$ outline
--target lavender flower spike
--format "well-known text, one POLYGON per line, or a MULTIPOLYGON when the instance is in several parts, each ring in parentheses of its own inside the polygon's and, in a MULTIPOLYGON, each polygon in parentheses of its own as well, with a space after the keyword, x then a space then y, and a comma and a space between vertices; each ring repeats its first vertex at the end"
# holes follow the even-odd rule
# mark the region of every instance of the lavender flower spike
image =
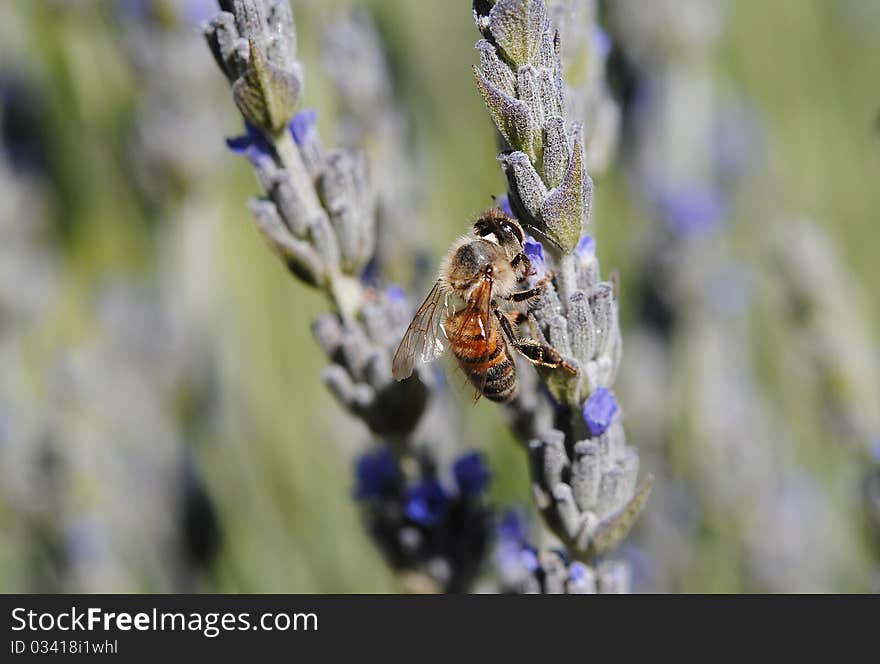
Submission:
MULTIPOLYGON (((416 447, 415 431, 428 408, 429 376, 418 375, 399 383, 391 378, 391 359, 411 313, 400 288, 371 289, 360 281, 368 265, 376 266, 377 222, 377 185, 368 178, 365 157, 359 149, 323 149, 316 126, 317 111, 299 109, 304 76, 296 55, 296 34, 288 0, 221 0, 222 11, 204 27, 207 42, 232 88, 232 97, 245 122, 246 135, 228 141, 229 148, 251 160, 264 195, 249 204, 258 230, 295 278, 325 294, 333 310, 317 317, 312 328, 317 342, 331 362, 320 375, 332 393, 383 445, 381 451, 359 457, 354 497, 362 507, 364 521, 391 566, 400 572, 402 581, 412 588, 464 591, 480 569, 490 520, 483 493, 490 476, 479 460, 464 456, 453 469, 459 491, 450 491, 439 482, 434 453, 416 447)), ((361 92, 371 97, 370 82, 362 81, 361 92)))
MULTIPOLYGON (((531 310, 537 325, 531 332, 545 339, 578 369, 577 374, 544 369, 538 371, 552 399, 533 387, 521 387, 522 394, 512 406, 517 431, 529 444, 534 497, 546 521, 574 557, 592 565, 596 555, 609 551, 625 536, 643 506, 650 489, 650 476, 639 488, 637 481, 639 462, 635 449, 627 445, 619 406, 611 390, 622 355, 616 283, 601 280, 594 239, 586 233, 592 210, 593 183, 588 173, 585 137, 597 128, 597 115, 574 120, 566 101, 561 40, 550 16, 584 15, 587 34, 594 35, 596 6, 591 0, 557 0, 549 13, 543 0, 474 1, 474 20, 483 37, 476 45, 480 60, 474 71, 477 88, 502 139, 502 150, 498 157, 508 181, 508 198, 512 211, 531 235, 525 248, 533 262, 555 275, 531 310)), ((593 108, 604 89, 599 68, 591 84, 581 89, 577 109, 593 108)), ((580 588, 591 575, 576 567, 574 581, 561 587, 580 588)), ((608 572, 608 584, 623 578, 618 572, 608 572)), ((603 48, 601 39, 595 45, 597 52, 603 48)))

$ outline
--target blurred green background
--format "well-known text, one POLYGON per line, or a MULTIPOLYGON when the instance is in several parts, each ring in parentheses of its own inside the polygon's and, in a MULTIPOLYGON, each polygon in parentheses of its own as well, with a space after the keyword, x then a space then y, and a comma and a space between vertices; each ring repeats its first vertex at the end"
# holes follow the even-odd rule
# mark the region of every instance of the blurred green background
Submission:
MULTIPOLYGON (((369 439, 367 430, 340 408, 318 379, 325 361, 310 333, 310 320, 327 307, 320 297, 289 278, 253 229, 245 202, 259 190, 248 163, 224 149, 223 138, 241 133, 241 122, 193 19, 201 3, 45 2, 4 2, 0 10, 0 79, 4 84, 4 140, 24 144, 24 166, 6 166, 3 176, 24 200, 3 210, 15 224, 3 227, 9 253, 34 252, 52 264, 53 291, 27 316, 10 305, 0 317, 6 437, 19 436, 18 467, 6 462, 0 514, 0 590, 291 592, 390 592, 400 588, 363 530, 351 494, 353 457, 369 439), (215 509, 220 541, 210 565, 174 563, 173 527, 181 518, 166 486, 106 485, 117 455, 127 455, 122 477, 136 478, 158 455, 185 457, 215 509), (101 545, 72 543, 69 534, 83 510, 105 527, 101 545), (17 469, 52 465, 63 468, 48 485, 28 480, 16 487, 17 469), (87 568, 113 560, 114 574, 92 575, 64 559, 75 547, 87 568), (171 433, 153 429, 141 390, 153 396, 171 433), (85 357, 94 371, 71 379, 57 368, 85 357), (107 323, 106 294, 122 285, 114 300, 125 329, 107 323), (161 313, 134 313, 143 298, 161 313), (100 445, 88 447, 89 431, 100 431, 100 445), (154 324, 157 316, 170 318, 172 331, 154 324), (80 467, 68 459, 79 450, 87 457, 80 467)), ((880 308, 878 107, 880 103, 880 4, 869 0, 746 0, 729 4, 725 31, 710 66, 755 108, 762 126, 763 152, 728 224, 732 250, 743 262, 762 261, 767 228, 786 216, 811 217, 840 245, 840 265, 863 292, 856 304, 868 330, 876 330, 880 308)), ((412 228, 436 260, 470 217, 505 189, 491 126, 470 75, 476 35, 468 2, 293 0, 306 75, 306 106, 319 109, 323 143, 334 146, 336 101, 321 58, 322 36, 338 12, 351 5, 368 7, 386 43, 398 102, 406 111, 413 153, 418 155, 422 209, 412 228)), ((787 381, 785 328, 769 315, 756 319, 757 373, 782 420, 790 422, 799 456, 818 480, 851 464, 853 455, 814 427, 816 404, 787 381)), ((638 311, 628 295, 643 239, 656 222, 636 200, 620 165, 596 178, 594 228, 603 269, 621 271, 624 333, 638 322, 638 311)), ((529 503, 526 461, 493 403, 461 409, 461 443, 485 451, 495 474, 490 499, 497 505, 529 503)), ((733 591, 751 589, 721 552, 731 543, 710 528, 694 537, 693 573, 670 589, 733 591)), ((10 298, 27 298, 24 286, 42 266, 35 259, 3 272, 17 286, 10 298)), ((870 568, 870 538, 856 546, 858 565, 870 568)), ((876 378, 877 334, 864 368, 876 378)), ((858 590, 865 577, 856 575, 834 590, 858 590)), ((700 454, 697 440, 678 453, 700 454)), ((690 472, 679 458, 672 474, 690 472)))

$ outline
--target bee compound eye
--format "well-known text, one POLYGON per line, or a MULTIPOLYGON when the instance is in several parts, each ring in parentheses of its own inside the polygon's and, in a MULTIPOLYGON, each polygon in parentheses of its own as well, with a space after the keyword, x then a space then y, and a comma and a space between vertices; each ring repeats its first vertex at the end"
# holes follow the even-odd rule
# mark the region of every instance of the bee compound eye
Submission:
POLYGON ((524 239, 522 230, 516 225, 510 222, 504 222, 503 226, 505 230, 514 236, 518 241, 521 245, 523 243, 524 239))

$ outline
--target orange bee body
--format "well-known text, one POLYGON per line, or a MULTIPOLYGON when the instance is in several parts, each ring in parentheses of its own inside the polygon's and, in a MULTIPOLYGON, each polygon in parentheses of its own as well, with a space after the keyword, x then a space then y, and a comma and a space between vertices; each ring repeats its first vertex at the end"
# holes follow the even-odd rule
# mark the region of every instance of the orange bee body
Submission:
POLYGON ((515 363, 509 352, 508 344, 497 323, 484 327, 481 317, 468 315, 468 309, 457 312, 448 317, 444 326, 450 339, 450 346, 459 366, 477 390, 488 399, 498 402, 508 402, 516 396, 518 386, 515 363))
POLYGON ((577 371, 548 345, 533 339, 522 339, 517 336, 513 316, 500 308, 500 302, 522 303, 540 295, 543 285, 516 292, 516 284, 533 273, 529 259, 524 252, 525 234, 517 222, 496 209, 489 209, 475 221, 472 233, 457 240, 443 260, 439 278, 411 321, 391 364, 394 379, 403 380, 412 374, 416 355, 428 363, 445 349, 440 336, 444 336, 459 366, 477 391, 477 398, 483 395, 495 402, 509 402, 517 395, 516 365, 510 351, 511 346, 534 364, 553 368, 560 367, 570 372, 577 371), (461 308, 450 311, 449 296, 459 297, 466 304, 461 308))

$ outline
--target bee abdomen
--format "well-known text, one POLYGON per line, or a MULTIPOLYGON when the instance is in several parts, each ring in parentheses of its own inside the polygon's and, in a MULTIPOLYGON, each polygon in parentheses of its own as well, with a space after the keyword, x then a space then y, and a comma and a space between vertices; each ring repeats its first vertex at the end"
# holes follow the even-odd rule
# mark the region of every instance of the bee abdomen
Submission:
POLYGON ((490 400, 498 402, 508 402, 515 397, 517 390, 516 367, 509 354, 507 346, 498 330, 489 326, 488 337, 483 336, 483 330, 472 323, 451 347, 459 365, 473 385, 490 400))
MULTIPOLYGON (((485 383, 482 387, 482 392, 488 399, 498 402, 507 402, 515 397, 517 389, 516 368, 515 364, 506 354, 501 361, 489 367, 485 377, 485 383)), ((471 379, 482 381, 482 375, 478 373, 473 375, 471 379)))
POLYGON ((455 354, 457 359, 463 366, 470 365, 482 365, 495 361, 504 349, 500 343, 496 343, 494 347, 490 352, 480 355, 475 355, 469 354, 467 350, 461 349, 456 349, 455 354))

